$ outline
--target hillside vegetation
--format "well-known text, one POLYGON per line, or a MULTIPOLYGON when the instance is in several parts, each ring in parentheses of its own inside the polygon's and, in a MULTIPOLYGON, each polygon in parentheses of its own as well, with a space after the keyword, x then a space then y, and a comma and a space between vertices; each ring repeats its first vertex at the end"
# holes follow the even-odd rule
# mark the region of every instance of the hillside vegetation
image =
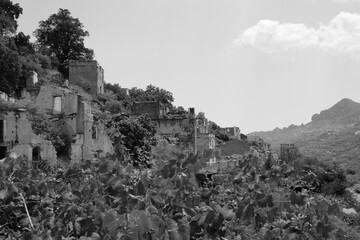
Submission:
MULTIPOLYGON (((124 164, 115 156, 109 156, 94 162, 89 161, 73 166, 50 166, 44 161, 33 163, 22 157, 5 159, 0 165, 0 239, 7 239, 127 239, 139 240, 158 239, 179 240, 202 239, 267 239, 359 239, 360 235, 356 230, 360 223, 356 215, 347 215, 341 212, 343 207, 358 207, 343 200, 346 179, 341 169, 320 164, 313 160, 300 158, 280 163, 274 162, 270 155, 266 163, 251 155, 238 158, 238 166, 225 169, 220 173, 209 176, 200 171, 206 164, 206 153, 203 155, 167 154, 173 157, 149 169, 137 168, 130 164, 124 164)), ((258 149, 259 154, 266 154, 258 149)))
MULTIPOLYGON (((332 107, 317 114, 313 115, 311 122, 299 126, 291 125, 287 128, 281 129, 277 128, 272 131, 264 132, 256 132, 249 134, 259 136, 272 145, 272 148, 278 151, 281 143, 294 143, 303 154, 314 157, 327 162, 336 162, 345 168, 360 172, 360 131, 360 104, 348 99, 343 99, 332 107)), ((348 176, 354 181, 360 180, 358 173, 356 176, 348 176)))

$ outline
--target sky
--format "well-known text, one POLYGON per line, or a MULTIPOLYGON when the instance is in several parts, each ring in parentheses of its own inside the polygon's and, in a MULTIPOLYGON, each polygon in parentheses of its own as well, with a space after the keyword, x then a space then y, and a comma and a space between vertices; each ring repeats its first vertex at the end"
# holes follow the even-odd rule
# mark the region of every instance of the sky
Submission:
POLYGON ((172 92, 175 100, 174 105, 186 108, 195 107, 196 112, 204 112, 207 118, 223 127, 238 126, 244 134, 256 131, 264 131, 310 122, 312 115, 329 108, 345 97, 360 103, 360 0, 107 0, 102 2, 94 0, 11 0, 23 7, 23 13, 18 20, 18 30, 32 36, 41 20, 45 20, 61 8, 68 9, 74 17, 79 18, 90 35, 85 41, 86 47, 94 49, 95 58, 104 69, 106 82, 116 83, 125 88, 145 88, 149 83, 172 92))

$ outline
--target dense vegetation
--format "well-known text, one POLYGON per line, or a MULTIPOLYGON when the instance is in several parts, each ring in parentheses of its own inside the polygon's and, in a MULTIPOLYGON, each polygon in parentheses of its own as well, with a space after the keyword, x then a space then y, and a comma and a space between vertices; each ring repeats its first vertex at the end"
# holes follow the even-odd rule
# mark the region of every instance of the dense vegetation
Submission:
POLYGON ((39 28, 34 32, 41 51, 54 58, 58 61, 58 69, 66 78, 68 75, 68 66, 69 60, 91 60, 94 54, 93 50, 85 47, 84 42, 85 37, 89 36, 88 32, 84 30, 83 24, 76 18, 72 17, 68 9, 59 9, 58 13, 51 15, 47 20, 39 22, 39 28))
MULTIPOLYGON (((252 154, 238 160, 237 168, 225 168, 222 173, 209 176, 200 171, 205 165, 206 153, 203 155, 180 155, 151 168, 134 168, 132 164, 123 164, 116 156, 108 156, 95 162, 90 161, 69 167, 60 166, 56 167, 50 166, 44 161, 30 163, 26 158, 6 159, 0 165, 0 237, 7 239, 40 239, 168 239, 172 240, 205 239, 358 239, 359 235, 343 221, 340 206, 343 202, 337 197, 328 198, 322 189, 330 189, 327 181, 344 180, 340 169, 328 168, 308 159, 296 159, 292 164, 272 162, 265 164, 252 154)), ((338 196, 342 194, 331 187, 333 196, 338 196)), ((350 219, 353 226, 357 226, 356 219, 350 219)))
POLYGON ((18 5, 9 0, 0 0, 0 91, 12 96, 19 97, 26 85, 26 81, 31 75, 33 70, 39 74, 40 82, 47 82, 50 69, 56 69, 66 78, 68 75, 68 60, 92 59, 93 55, 93 51, 84 46, 84 38, 90 34, 84 28, 79 19, 72 17, 70 12, 65 9, 60 9, 58 13, 51 15, 47 20, 39 22, 39 28, 34 32, 37 39, 36 43, 30 43, 30 37, 21 32, 16 34, 17 26, 17 20, 22 13, 22 8, 18 5))
POLYGON ((332 107, 319 113, 314 115, 311 122, 299 126, 291 125, 289 127, 281 129, 277 128, 272 131, 266 132, 257 132, 250 134, 260 137, 273 146, 273 148, 278 148, 283 143, 293 143, 300 149, 298 150, 325 162, 334 162, 347 169, 356 171, 356 175, 348 175, 349 180, 355 183, 360 180, 360 175, 359 154, 358 147, 360 143, 360 124, 359 120, 360 104, 347 99, 342 99, 332 107))

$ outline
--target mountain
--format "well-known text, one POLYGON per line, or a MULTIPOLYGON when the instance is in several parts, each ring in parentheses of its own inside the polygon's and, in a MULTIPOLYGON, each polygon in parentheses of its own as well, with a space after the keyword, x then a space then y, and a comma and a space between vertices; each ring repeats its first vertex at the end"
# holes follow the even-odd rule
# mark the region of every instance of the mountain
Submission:
POLYGON ((355 123, 360 121, 360 103, 358 103, 346 98, 344 98, 329 109, 320 112, 320 114, 314 114, 312 117, 312 122, 315 123, 321 123, 325 121, 330 123, 343 125, 348 124, 355 123))
POLYGON ((360 103, 355 102, 349 99, 345 98, 340 101, 330 108, 313 115, 310 123, 299 125, 291 125, 286 128, 276 128, 272 131, 262 132, 254 132, 247 135, 252 136, 257 136, 270 143, 274 152, 279 152, 280 143, 292 143, 299 148, 300 152, 307 156, 312 156, 324 161, 336 162, 348 169, 352 169, 359 172, 352 180, 360 180, 360 103))

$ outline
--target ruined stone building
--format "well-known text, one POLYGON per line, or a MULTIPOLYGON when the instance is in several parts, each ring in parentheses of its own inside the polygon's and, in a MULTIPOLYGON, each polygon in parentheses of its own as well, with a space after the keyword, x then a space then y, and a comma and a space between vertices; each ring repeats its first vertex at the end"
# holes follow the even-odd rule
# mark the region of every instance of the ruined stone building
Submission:
POLYGON ((194 108, 190 108, 188 112, 184 111, 170 110, 159 102, 157 101, 149 101, 145 102, 136 102, 133 107, 133 115, 140 115, 145 114, 149 116, 151 120, 156 123, 157 133, 163 136, 175 134, 179 134, 183 132, 194 132, 196 123, 195 118, 195 112, 194 108))
POLYGON ((197 151, 202 152, 203 152, 206 150, 215 150, 216 146, 216 139, 214 134, 209 134, 209 124, 207 119, 197 119, 197 126, 196 124, 197 132, 197 151))
POLYGON ((102 126, 95 126, 93 121, 92 108, 90 104, 83 100, 82 96, 66 88, 55 87, 51 86, 42 86, 38 95, 36 98, 35 103, 36 107, 44 110, 55 117, 58 115, 62 115, 60 120, 65 122, 67 133, 72 139, 70 157, 72 161, 89 160, 94 156, 104 156, 108 153, 112 153, 113 151, 112 142, 106 134, 102 126))
POLYGON ((235 140, 231 140, 224 143, 220 145, 221 156, 226 156, 239 155, 243 155, 249 152, 250 150, 250 144, 246 141, 239 140, 237 139, 233 139, 235 140))
POLYGON ((50 141, 44 140, 42 137, 35 135, 31 127, 31 124, 27 118, 26 113, 24 109, 17 110, 6 112, 0 112, 0 159, 1 159, 7 156, 12 152, 13 152, 19 155, 25 155, 28 159, 37 160, 41 158, 46 159, 52 162, 56 161, 56 152, 50 141))
POLYGON ((173 109, 169 110, 167 107, 156 101, 149 101, 147 102, 139 102, 134 104, 133 109, 133 113, 136 115, 146 114, 156 123, 157 133, 161 136, 175 135, 179 137, 181 143, 188 143, 188 145, 192 146, 195 152, 209 150, 214 150, 216 146, 215 135, 209 133, 209 122, 205 119, 196 119, 195 109, 190 107, 188 111, 173 109))
MULTIPOLYGON (((104 127, 98 124, 94 124, 91 102, 78 93, 66 87, 60 87, 48 85, 41 86, 39 91, 33 91, 33 87, 37 80, 37 74, 34 73, 31 79, 26 82, 27 89, 31 94, 22 94, 23 98, 33 102, 35 108, 49 114, 51 121, 63 121, 66 129, 66 133, 71 140, 71 147, 69 150, 69 157, 73 162, 77 162, 81 160, 90 160, 95 156, 104 156, 108 153, 113 153, 113 147, 110 139, 105 132, 104 127)), ((21 155, 25 155, 30 159, 46 159, 52 161, 56 160, 56 152, 50 141, 45 140, 40 136, 35 135, 32 129, 31 124, 27 118, 25 109, 5 112, 0 112, 0 159, 12 153, 21 155)), ((96 61, 70 61, 70 82, 79 79, 89 82, 91 87, 90 91, 93 96, 103 93, 104 87, 103 70, 96 61)))
POLYGON ((169 136, 171 135, 179 137, 180 144, 184 146, 189 146, 193 148, 195 153, 197 150, 197 130, 196 126, 197 122, 194 108, 189 108, 189 111, 171 110, 166 107, 158 101, 148 101, 146 102, 136 102, 133 107, 133 114, 138 115, 147 114, 156 124, 157 134, 161 136, 169 136))
POLYGON ((228 134, 230 138, 231 139, 236 139, 240 140, 241 139, 241 135, 240 128, 235 126, 234 127, 230 127, 222 128, 220 130, 228 134))
POLYGON ((103 68, 99 65, 97 61, 93 60, 71 60, 69 63, 69 84, 78 84, 82 82, 89 83, 90 85, 90 91, 92 95, 104 94, 104 72, 103 68))
POLYGON ((286 154, 291 150, 295 149, 295 145, 293 144, 280 144, 280 156, 282 156, 286 154))

